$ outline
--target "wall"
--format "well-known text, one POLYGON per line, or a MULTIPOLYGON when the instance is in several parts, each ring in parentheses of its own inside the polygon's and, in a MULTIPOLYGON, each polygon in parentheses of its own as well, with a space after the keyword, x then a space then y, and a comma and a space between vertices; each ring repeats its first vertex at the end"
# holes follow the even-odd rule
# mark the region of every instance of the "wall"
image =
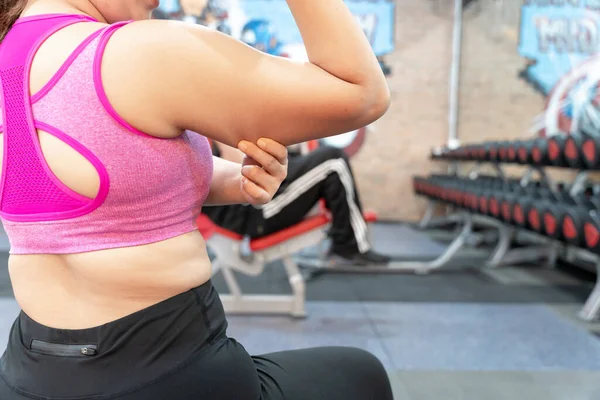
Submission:
POLYGON ((415 219, 422 213, 424 202, 413 195, 412 186, 412 175, 427 173, 434 167, 427 158, 431 146, 445 143, 447 135, 448 95, 448 69, 451 58, 451 46, 452 24, 451 18, 434 15, 430 1, 420 0, 404 0, 397 5, 396 40, 396 51, 388 56, 386 60, 392 67, 394 73, 389 79, 392 98, 392 104, 387 114, 374 125, 375 132, 370 133, 359 153, 353 157, 353 165, 365 208, 376 210, 383 219, 415 219))
MULTIPOLYGON (((451 0, 404 0, 398 3, 397 16, 397 50, 387 58, 395 73, 389 80, 393 103, 387 115, 376 123, 377 132, 370 135, 353 162, 365 207, 377 211, 383 219, 418 220, 424 211, 425 200, 413 196, 411 178, 417 174, 423 175, 437 170, 442 171, 445 166, 438 162, 433 163, 428 160, 430 147, 446 144, 448 129, 448 88, 453 22, 451 0)), ((544 98, 517 76, 527 62, 516 53, 521 2, 517 0, 505 0, 501 10, 496 4, 500 2, 480 1, 467 7, 464 12, 462 62, 460 77, 459 137, 463 143, 493 140, 525 138, 531 136, 530 127, 535 116, 541 113, 544 107, 544 98)), ((511 168, 512 173, 521 174, 521 168, 511 168)), ((570 175, 564 171, 557 176, 570 175)))

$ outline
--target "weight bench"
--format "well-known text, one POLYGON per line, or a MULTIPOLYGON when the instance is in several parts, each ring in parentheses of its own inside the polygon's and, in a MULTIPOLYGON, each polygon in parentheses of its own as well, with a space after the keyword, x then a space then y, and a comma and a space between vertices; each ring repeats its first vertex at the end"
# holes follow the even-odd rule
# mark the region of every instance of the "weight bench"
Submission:
POLYGON ((213 276, 220 271, 223 275, 230 293, 220 295, 226 312, 232 314, 280 314, 289 315, 296 318, 302 318, 306 316, 305 303, 305 282, 298 266, 291 257, 294 253, 312 246, 318 245, 324 238, 330 223, 330 219, 325 213, 314 216, 308 217, 303 221, 283 230, 267 236, 247 241, 243 236, 215 225, 207 216, 201 214, 197 221, 198 227, 205 239, 208 247, 214 252, 215 258, 213 262, 213 276), (249 276, 258 276, 264 271, 266 264, 279 260, 283 262, 292 291, 291 295, 257 294, 244 294, 237 281, 234 272, 238 272, 249 276))

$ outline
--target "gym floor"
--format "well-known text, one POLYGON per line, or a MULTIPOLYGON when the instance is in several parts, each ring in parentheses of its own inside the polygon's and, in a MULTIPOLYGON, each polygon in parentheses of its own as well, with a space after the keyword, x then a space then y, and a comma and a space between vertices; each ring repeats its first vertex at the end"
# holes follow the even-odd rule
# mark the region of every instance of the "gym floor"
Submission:
MULTIPOLYGON (((377 355, 389 371, 397 400, 600 400, 600 324, 581 323, 575 316, 593 286, 595 277, 574 268, 515 267, 486 270, 478 268, 486 251, 464 253, 450 268, 422 276, 407 274, 324 274, 309 281, 307 290, 309 317, 303 321, 282 317, 230 317, 229 335, 236 338, 253 354, 320 345, 345 345, 363 348, 377 355)), ((377 250, 402 258, 434 258, 445 248, 440 244, 402 224, 376 224, 372 231, 377 250)), ((18 311, 11 290, 6 268, 0 268, 0 347, 4 349, 9 329, 18 311)), ((274 264, 259 278, 240 278, 241 287, 248 292, 287 292, 288 288, 281 266, 274 264)), ((214 279, 216 287, 225 292, 223 281, 218 276, 214 279)), ((5 254, 0 262, 7 263, 5 254)))

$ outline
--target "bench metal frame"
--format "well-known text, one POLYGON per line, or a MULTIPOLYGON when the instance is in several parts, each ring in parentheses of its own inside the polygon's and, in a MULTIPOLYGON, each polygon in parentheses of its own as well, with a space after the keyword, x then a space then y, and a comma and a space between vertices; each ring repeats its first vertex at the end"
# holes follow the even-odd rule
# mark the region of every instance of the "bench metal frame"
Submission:
POLYGON ((215 255, 213 262, 213 276, 221 271, 229 290, 229 294, 220 294, 221 300, 227 313, 234 315, 263 314, 268 315, 276 314, 287 315, 297 318, 306 318, 306 286, 305 281, 297 265, 291 256, 296 253, 308 247, 314 246, 323 241, 328 225, 322 225, 259 251, 248 252, 246 242, 242 239, 236 239, 222 234, 217 231, 207 240, 207 245, 215 255), (234 273, 241 273, 248 276, 258 276, 263 273, 267 264, 279 260, 283 262, 292 293, 288 295, 262 294, 244 294, 234 273))

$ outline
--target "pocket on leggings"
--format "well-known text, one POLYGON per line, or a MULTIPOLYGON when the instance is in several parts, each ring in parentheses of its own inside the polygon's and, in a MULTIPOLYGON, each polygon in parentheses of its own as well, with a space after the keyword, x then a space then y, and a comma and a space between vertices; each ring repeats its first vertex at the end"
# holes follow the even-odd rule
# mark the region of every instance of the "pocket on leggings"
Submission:
POLYGON ((64 344, 52 343, 40 340, 33 339, 30 346, 31 351, 39 354, 51 356, 64 357, 94 357, 97 353, 97 344, 64 344))

